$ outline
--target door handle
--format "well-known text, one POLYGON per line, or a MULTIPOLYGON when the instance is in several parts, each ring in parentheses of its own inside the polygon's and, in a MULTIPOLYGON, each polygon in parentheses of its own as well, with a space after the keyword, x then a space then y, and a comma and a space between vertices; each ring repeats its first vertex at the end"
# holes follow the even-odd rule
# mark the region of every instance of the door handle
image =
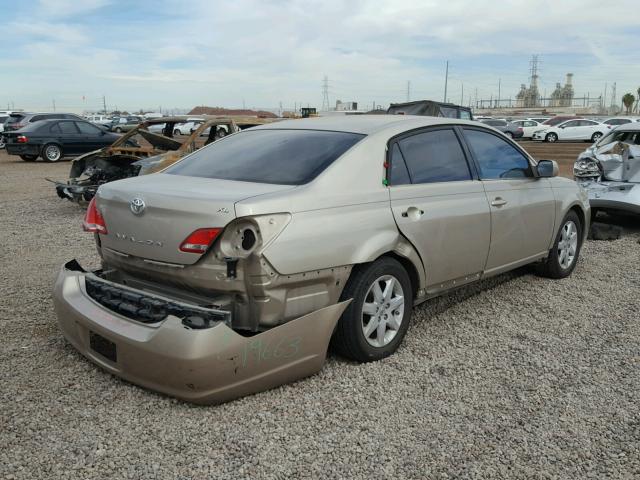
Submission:
POLYGON ((508 202, 500 197, 496 197, 491 203, 492 206, 499 207, 506 205, 508 202))
POLYGON ((413 207, 410 207, 405 211, 401 213, 401 216, 406 218, 417 219, 423 215, 424 211, 415 207, 411 206, 413 207))

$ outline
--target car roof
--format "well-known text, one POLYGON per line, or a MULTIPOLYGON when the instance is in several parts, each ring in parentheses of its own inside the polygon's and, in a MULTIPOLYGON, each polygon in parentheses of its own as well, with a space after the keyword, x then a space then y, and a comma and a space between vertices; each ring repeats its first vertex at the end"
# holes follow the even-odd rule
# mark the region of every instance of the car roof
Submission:
POLYGON ((619 131, 640 131, 640 122, 632 122, 630 123, 622 124, 617 126, 614 130, 619 131))
POLYGON ((259 126, 253 129, 293 129, 339 131, 363 134, 367 135, 405 124, 407 129, 439 125, 459 124, 474 125, 485 125, 479 122, 445 117, 436 117, 405 115, 380 115, 351 115, 324 117, 315 117, 303 119, 287 120, 259 126))

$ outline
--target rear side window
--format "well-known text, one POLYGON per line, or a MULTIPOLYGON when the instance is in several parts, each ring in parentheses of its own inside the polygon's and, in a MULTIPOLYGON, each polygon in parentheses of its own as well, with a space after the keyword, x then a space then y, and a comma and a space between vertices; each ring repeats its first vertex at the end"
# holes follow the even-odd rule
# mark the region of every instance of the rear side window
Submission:
POLYGON ((411 177, 412 183, 428 183, 471 180, 471 174, 461 146, 456 135, 451 128, 424 132, 401 139, 398 143, 411 177))
POLYGON ((345 152, 365 136, 360 134, 329 131, 264 129, 266 130, 251 130, 227 137, 196 151, 165 171, 165 173, 188 176, 271 184, 298 185, 311 181, 345 152))
POLYGON ((61 133, 66 134, 77 134, 78 132, 74 122, 68 121, 64 121, 58 123, 61 133))
POLYGON ((397 142, 392 146, 390 162, 391 160, 390 170, 388 176, 391 185, 402 185, 411 183, 407 167, 397 142))
POLYGON ((471 120, 471 114, 469 111, 465 110, 460 110, 460 118, 463 119, 467 120, 471 120))
POLYGON ((60 128, 58 123, 53 123, 55 124, 51 125, 50 130, 49 128, 50 133, 57 133, 57 134, 61 133, 60 128))
POLYGON ((514 147, 505 140, 493 134, 477 130, 469 129, 464 129, 466 140, 480 168, 480 175, 483 180, 498 179, 523 178, 531 177, 532 174, 528 159, 514 147))

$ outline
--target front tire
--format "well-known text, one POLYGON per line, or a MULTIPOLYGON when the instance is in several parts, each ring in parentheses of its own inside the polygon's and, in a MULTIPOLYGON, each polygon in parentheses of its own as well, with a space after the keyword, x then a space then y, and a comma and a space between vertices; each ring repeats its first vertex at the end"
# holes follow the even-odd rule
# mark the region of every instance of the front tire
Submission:
POLYGON ((542 276, 555 279, 567 278, 572 273, 576 266, 581 248, 582 240, 582 226, 577 214, 571 210, 564 218, 553 245, 545 262, 539 265, 537 273, 542 276))
POLYGON ((591 142, 595 143, 601 138, 603 134, 600 132, 596 132, 592 135, 591 140, 591 142))
POLYGON ((178 129, 174 129, 173 134, 175 135, 173 136, 181 135, 181 131, 178 129))
POLYGON ((558 139, 558 135, 554 133, 548 133, 545 137, 545 141, 551 143, 553 143, 557 141, 558 139))
POLYGON ((507 137, 513 139, 513 133, 509 131, 506 131, 505 134, 507 137))
POLYGON ((51 143, 45 145, 42 150, 42 156, 45 161, 50 162, 56 162, 60 160, 63 156, 63 151, 61 147, 56 144, 51 143))
POLYGON ((116 127, 114 131, 117 133, 122 133, 122 128, 118 127, 116 127))
POLYGON ((339 320, 332 341, 332 346, 336 352, 345 357, 361 362, 367 362, 379 360, 388 356, 395 352, 405 336, 410 321, 413 304, 413 291, 408 273, 398 261, 389 257, 382 257, 372 263, 356 266, 342 294, 341 301, 353 299, 339 320))
POLYGON ((30 155, 24 154, 26 155, 20 155, 20 157, 23 161, 28 162, 33 162, 37 160, 38 156, 39 155, 30 155))

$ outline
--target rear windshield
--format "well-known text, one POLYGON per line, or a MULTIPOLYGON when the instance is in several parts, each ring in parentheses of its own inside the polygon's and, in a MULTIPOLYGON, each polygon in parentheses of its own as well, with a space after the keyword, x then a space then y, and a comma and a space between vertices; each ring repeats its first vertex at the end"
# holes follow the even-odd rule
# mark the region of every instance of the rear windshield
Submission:
POLYGON ((7 124, 18 123, 19 123, 21 119, 25 117, 25 115, 17 114, 18 115, 11 114, 7 120, 6 121, 7 124))
POLYGON ((168 169, 164 173, 188 176, 271 184, 300 185, 311 181, 346 151, 365 136, 360 134, 328 131, 267 129, 269 130, 250 130, 229 136, 195 152, 168 169))

